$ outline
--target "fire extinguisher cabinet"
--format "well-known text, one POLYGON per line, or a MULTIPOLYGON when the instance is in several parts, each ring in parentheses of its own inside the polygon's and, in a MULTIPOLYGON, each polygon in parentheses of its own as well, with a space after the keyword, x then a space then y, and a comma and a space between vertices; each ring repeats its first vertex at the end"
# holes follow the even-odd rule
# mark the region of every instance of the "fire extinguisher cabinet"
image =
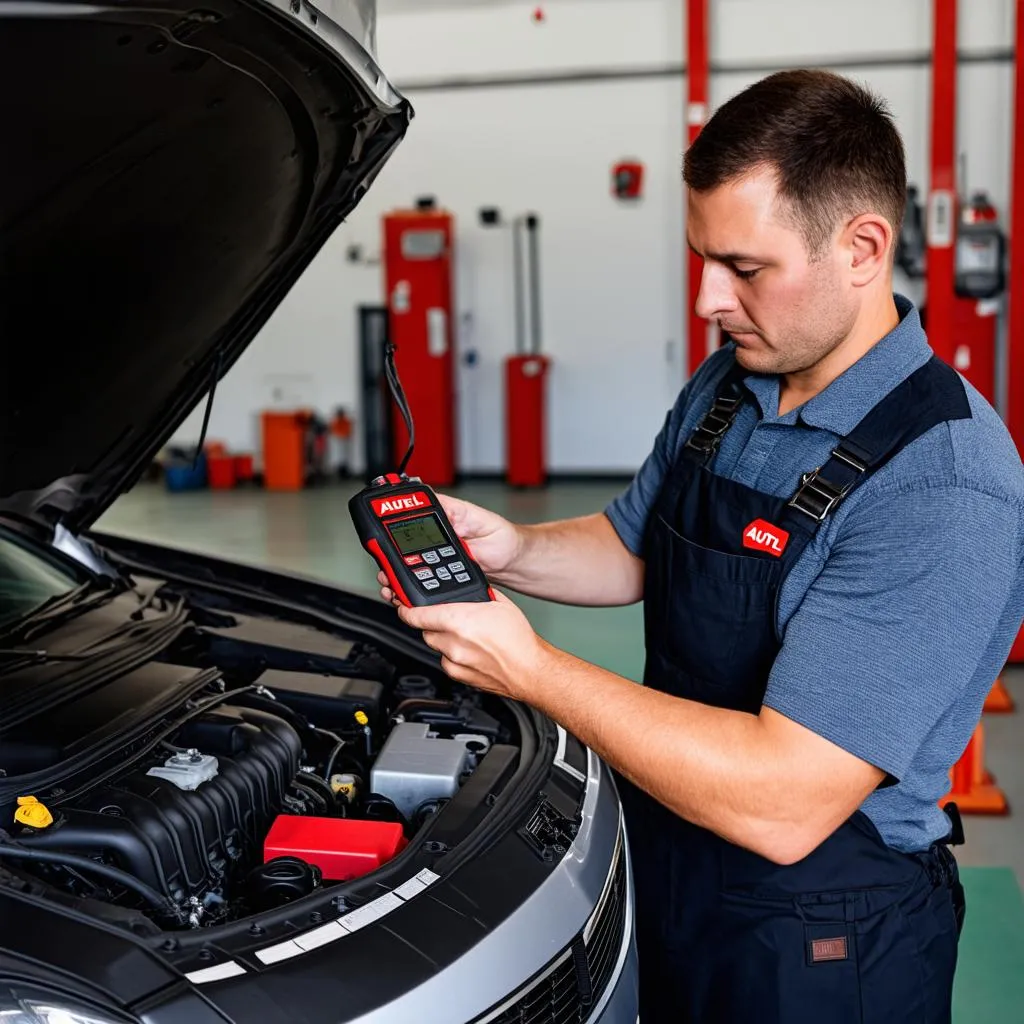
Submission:
POLYGON ((551 365, 549 358, 541 354, 539 244, 539 217, 532 214, 517 219, 513 227, 515 283, 516 331, 516 353, 506 360, 506 482, 516 487, 541 487, 547 482, 546 418, 548 378, 551 365))

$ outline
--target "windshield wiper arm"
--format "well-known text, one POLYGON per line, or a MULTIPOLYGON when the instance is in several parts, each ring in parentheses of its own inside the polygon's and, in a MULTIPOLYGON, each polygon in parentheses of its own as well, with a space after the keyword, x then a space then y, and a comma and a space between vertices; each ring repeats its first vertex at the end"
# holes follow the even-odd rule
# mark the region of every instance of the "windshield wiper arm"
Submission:
POLYGON ((6 630, 6 634, 25 642, 42 630, 89 609, 105 603, 129 587, 125 581, 109 581, 104 577, 103 584, 98 580, 90 580, 66 594, 49 599, 6 630))

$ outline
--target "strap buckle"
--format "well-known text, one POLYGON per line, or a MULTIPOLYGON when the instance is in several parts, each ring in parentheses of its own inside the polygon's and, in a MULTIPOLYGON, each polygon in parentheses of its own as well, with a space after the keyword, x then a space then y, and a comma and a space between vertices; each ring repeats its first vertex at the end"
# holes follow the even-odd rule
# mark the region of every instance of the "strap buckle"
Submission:
POLYGON ((714 401, 710 409, 686 443, 685 447, 695 450, 706 456, 715 452, 721 442, 722 437, 731 427, 743 398, 719 396, 714 401))
POLYGON ((955 802, 951 801, 943 805, 943 810, 951 822, 951 832, 944 840, 940 840, 940 843, 956 846, 965 844, 965 834, 962 817, 958 806, 955 802))
MULTIPOLYGON (((787 505, 808 516, 816 523, 820 524, 846 496, 857 482, 856 478, 841 486, 834 484, 821 475, 823 467, 819 467, 813 471, 802 474, 801 485, 787 505)), ((859 475, 867 470, 867 465, 840 445, 831 452, 832 456, 852 469, 859 475)))

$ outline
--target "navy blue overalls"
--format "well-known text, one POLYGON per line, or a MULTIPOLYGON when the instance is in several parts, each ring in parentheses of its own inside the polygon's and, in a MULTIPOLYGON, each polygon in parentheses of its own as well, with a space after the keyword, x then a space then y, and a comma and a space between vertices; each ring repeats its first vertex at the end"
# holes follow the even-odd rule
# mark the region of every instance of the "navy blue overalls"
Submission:
MULTIPOLYGON (((945 842, 911 856, 889 849, 868 817, 858 810, 813 853, 795 865, 782 867, 683 820, 620 777, 636 880, 641 982, 641 1024, 804 1024, 947 1022, 964 903, 955 861, 945 842)), ((779 498, 713 474, 709 467, 746 394, 738 365, 729 371, 709 412, 683 447, 652 511, 645 541, 645 684, 678 697, 754 714, 760 710, 772 664, 780 648, 776 614, 782 582, 819 527, 850 492, 909 443, 940 422, 971 417, 963 383, 949 367, 934 358, 884 398, 838 446, 824 466, 803 476, 791 498, 779 498)), ((829 673, 825 664, 807 666, 808 673, 829 673)))

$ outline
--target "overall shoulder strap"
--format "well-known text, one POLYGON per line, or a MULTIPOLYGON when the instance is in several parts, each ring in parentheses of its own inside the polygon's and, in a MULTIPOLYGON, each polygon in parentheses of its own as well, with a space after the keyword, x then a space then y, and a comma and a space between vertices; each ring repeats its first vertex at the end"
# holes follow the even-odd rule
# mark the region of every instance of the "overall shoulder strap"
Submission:
POLYGON ((713 403, 684 445, 681 453, 686 459, 699 465, 707 465, 717 452, 722 439, 733 423, 744 399, 741 382, 747 372, 735 362, 719 384, 713 403))
POLYGON ((808 517, 819 525, 851 491, 881 468, 904 448, 940 423, 972 418, 964 383, 952 368, 934 356, 929 361, 883 398, 837 446, 826 463, 814 471, 804 474, 800 486, 786 506, 786 518, 808 517))

